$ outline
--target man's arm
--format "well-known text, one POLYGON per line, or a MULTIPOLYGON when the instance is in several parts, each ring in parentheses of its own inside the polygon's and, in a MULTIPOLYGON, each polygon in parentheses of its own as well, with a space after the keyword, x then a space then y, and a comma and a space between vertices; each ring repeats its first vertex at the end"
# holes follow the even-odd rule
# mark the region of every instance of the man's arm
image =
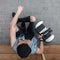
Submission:
POLYGON ((37 54, 42 54, 44 50, 44 46, 42 36, 40 36, 40 38, 41 42, 40 40, 40 45, 37 51, 37 54))
POLYGON ((23 7, 21 6, 19 6, 17 11, 15 15, 10 24, 10 25, 15 27, 18 20, 19 15, 20 15, 23 10, 23 7))
POLYGON ((16 24, 19 16, 23 10, 23 7, 21 6, 19 6, 16 14, 12 20, 10 24, 10 36, 11 46, 12 48, 16 40, 16 36, 17 26, 16 24))
POLYGON ((44 47, 42 40, 40 43, 40 46, 37 51, 37 54, 42 54, 44 50, 43 46, 44 47))

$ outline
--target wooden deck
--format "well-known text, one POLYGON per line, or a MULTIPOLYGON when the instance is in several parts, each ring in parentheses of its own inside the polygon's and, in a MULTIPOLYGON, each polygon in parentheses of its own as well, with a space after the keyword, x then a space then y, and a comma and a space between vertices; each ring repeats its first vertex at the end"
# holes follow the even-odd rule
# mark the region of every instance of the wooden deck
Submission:
MULTIPOLYGON (((11 45, 0 45, 0 60, 42 60, 42 59, 41 55, 30 55, 29 57, 22 59, 14 52, 10 46, 11 45)), ((48 45, 50 46, 45 46, 44 49, 45 49, 44 53, 46 58, 46 60, 60 60, 60 45, 48 45)))

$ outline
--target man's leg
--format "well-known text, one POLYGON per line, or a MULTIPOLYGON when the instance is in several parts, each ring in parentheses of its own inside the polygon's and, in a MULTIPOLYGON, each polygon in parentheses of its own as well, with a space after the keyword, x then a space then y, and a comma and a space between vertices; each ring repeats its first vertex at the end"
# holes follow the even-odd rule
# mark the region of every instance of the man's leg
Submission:
MULTIPOLYGON (((20 22, 30 22, 30 16, 29 16, 22 18, 18 18, 17 24, 20 22)), ((15 16, 15 12, 13 12, 12 15, 13 18, 15 16)))
POLYGON ((25 22, 21 22, 21 28, 24 35, 26 34, 26 27, 25 22))
POLYGON ((26 29, 25 22, 21 22, 21 26, 18 26, 19 30, 19 31, 16 32, 16 36, 17 38, 21 35, 19 34, 25 35, 26 33, 26 29))
POLYGON ((26 39, 30 39, 31 40, 35 34, 35 31, 34 33, 35 29, 35 26, 34 21, 35 23, 36 19, 34 16, 30 16, 30 21, 29 25, 27 29, 26 39))

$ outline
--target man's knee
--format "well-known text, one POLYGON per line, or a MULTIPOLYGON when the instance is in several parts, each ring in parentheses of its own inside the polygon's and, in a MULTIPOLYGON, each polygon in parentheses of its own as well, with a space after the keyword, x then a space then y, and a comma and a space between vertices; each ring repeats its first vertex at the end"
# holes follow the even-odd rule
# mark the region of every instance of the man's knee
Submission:
POLYGON ((36 21, 36 17, 34 16, 30 16, 30 22, 35 22, 36 21))

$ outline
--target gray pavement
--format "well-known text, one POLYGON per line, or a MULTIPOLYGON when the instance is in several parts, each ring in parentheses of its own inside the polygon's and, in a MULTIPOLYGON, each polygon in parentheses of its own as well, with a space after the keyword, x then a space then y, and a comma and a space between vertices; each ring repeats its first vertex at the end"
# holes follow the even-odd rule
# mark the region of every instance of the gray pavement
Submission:
POLYGON ((20 5, 24 6, 24 10, 22 14, 21 13, 21 17, 26 17, 24 16, 32 15, 36 16, 37 20, 37 21, 42 20, 44 21, 44 23, 47 27, 51 27, 53 30, 53 34, 55 35, 55 39, 50 43, 48 44, 60 44, 60 0, 0 0, 0 44, 3 44, 1 43, 5 44, 9 44, 9 39, 10 41, 9 34, 9 24, 12 18, 11 15, 11 14, 14 10, 16 12, 18 5, 20 5))

